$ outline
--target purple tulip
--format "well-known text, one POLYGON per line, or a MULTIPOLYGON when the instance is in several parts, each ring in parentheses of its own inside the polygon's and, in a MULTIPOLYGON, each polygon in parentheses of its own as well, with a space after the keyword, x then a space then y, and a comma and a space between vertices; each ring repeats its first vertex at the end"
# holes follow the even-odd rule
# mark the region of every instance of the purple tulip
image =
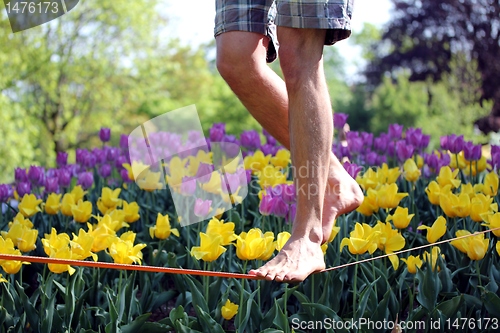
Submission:
POLYGON ((105 151, 106 159, 109 162, 114 162, 120 156, 120 149, 119 149, 115 147, 110 147, 106 146, 104 150, 105 151))
POLYGON ((340 113, 334 113, 333 119, 334 123, 334 128, 338 130, 339 130, 343 129, 346 123, 349 116, 348 114, 340 113))
POLYGON ((212 201, 210 200, 205 200, 198 198, 197 197, 195 204, 194 210, 194 214, 199 217, 203 217, 207 216, 210 211, 210 207, 212 203, 212 201))
POLYGON ((260 137, 258 132, 254 130, 250 130, 248 131, 243 131, 240 137, 241 145, 246 148, 254 150, 260 147, 261 143, 260 137))
POLYGON ((107 154, 106 150, 98 148, 94 148, 91 153, 94 158, 95 158, 96 164, 102 164, 106 162, 107 154))
POLYGON ((374 139, 374 149, 380 152, 384 152, 386 151, 389 140, 389 136, 387 134, 383 133, 380 136, 374 139))
POLYGON ((401 140, 396 143, 396 152, 398 159, 402 162, 403 162, 412 157, 414 153, 414 146, 407 144, 405 141, 401 140))
POLYGON ((365 156, 365 163, 369 166, 373 166, 377 165, 378 154, 374 152, 368 152, 365 156))
POLYGON ((103 178, 107 178, 111 175, 112 171, 112 169, 111 165, 107 164, 102 164, 104 165, 101 165, 98 171, 99 176, 103 178))
POLYGON ((283 189, 281 197, 286 204, 291 204, 296 202, 296 189, 294 184, 289 184, 287 185, 283 185, 283 189))
POLYGON ((394 141, 389 141, 387 145, 387 155, 390 157, 395 157, 396 155, 396 142, 394 141))
POLYGON ((58 181, 60 186, 66 188, 70 186, 72 177, 72 173, 69 170, 65 169, 59 169, 58 176, 58 181))
POLYGON ((446 146, 447 144, 447 148, 451 153, 456 154, 460 153, 463 149, 465 144, 463 135, 458 136, 454 134, 448 136, 446 146))
POLYGON ((56 177, 50 177, 52 178, 47 178, 45 184, 45 192, 48 193, 58 193, 59 191, 59 179, 56 177))
POLYGON ((108 142, 110 139, 110 128, 103 128, 105 127, 101 128, 99 133, 99 137, 102 142, 108 142))
POLYGON ((93 185, 94 181, 93 173, 89 172, 82 172, 79 176, 78 178, 77 185, 81 185, 84 190, 88 189, 93 185))
POLYGON ((28 182, 19 182, 16 187, 16 190, 20 198, 21 196, 21 198, 26 194, 30 194, 31 192, 31 184, 28 182))
POLYGON ((216 123, 210 128, 209 133, 209 137, 210 141, 215 142, 220 142, 224 136, 225 134, 225 124, 223 123, 216 123))
POLYGON ((358 153, 362 152, 364 144, 363 140, 359 137, 358 133, 354 131, 349 131, 346 135, 349 151, 352 153, 358 153))
POLYGON ((45 171, 43 167, 35 166, 31 165, 28 171, 28 179, 33 185, 38 186, 43 186, 45 181, 45 171))
POLYGON ((373 137, 374 139, 373 133, 362 132, 360 135, 363 142, 364 147, 368 149, 372 149, 371 148, 373 144, 373 137))
POLYGON ((190 196, 194 194, 196 190, 196 179, 195 179, 191 177, 183 177, 181 183, 180 190, 183 195, 190 196))
POLYGON ((363 169, 362 166, 359 166, 353 163, 347 162, 346 160, 343 165, 346 170, 351 177, 355 179, 360 171, 363 169))
POLYGON ((16 168, 15 171, 15 178, 16 182, 28 182, 27 172, 26 169, 20 168, 16 168))
POLYGON ((259 211, 262 215, 266 216, 271 214, 272 208, 272 199, 273 199, 271 195, 265 194, 267 195, 263 195, 259 205, 259 211))
POLYGON ((279 217, 286 217, 286 216, 288 212, 288 206, 283 200, 281 197, 273 197, 271 201, 271 213, 279 217))
POLYGON ((121 134, 120 137, 119 145, 122 150, 128 150, 129 147, 128 136, 124 134, 121 134))
POLYGON ((380 166, 384 164, 385 163, 387 163, 387 156, 385 155, 378 155, 377 158, 376 165, 380 166))
POLYGON ((226 173, 224 178, 223 176, 222 181, 222 189, 224 193, 228 193, 229 190, 231 194, 232 193, 236 193, 237 189, 246 184, 246 182, 244 183, 241 182, 240 174, 238 173, 226 173))
POLYGON ((260 147, 260 149, 266 157, 266 155, 275 155, 276 153, 279 149, 279 147, 272 145, 266 143, 266 144, 260 147))
POLYGON ((67 165, 68 153, 64 152, 57 152, 56 161, 58 167, 62 167, 67 165))
POLYGON ((406 132, 406 137, 405 139, 406 143, 411 145, 414 147, 420 147, 423 135, 422 130, 419 128, 409 128, 406 132))
POLYGON ((214 166, 212 164, 208 164, 201 162, 199 165, 196 175, 197 180, 201 183, 206 183, 210 181, 211 177, 212 174, 214 170, 214 166))
POLYGON ((11 198, 13 194, 13 190, 11 186, 6 184, 0 184, 0 202, 6 202, 11 198))
POLYGON ((481 157, 482 152, 481 150, 482 146, 480 144, 476 145, 469 141, 464 144, 463 150, 464 152, 464 158, 469 161, 476 161, 480 159, 481 157))
POLYGON ((76 163, 82 165, 83 165, 86 159, 86 157, 89 153, 87 150, 78 148, 76 150, 76 163))
POLYGON ((388 133, 390 138, 393 139, 397 140, 401 139, 403 130, 403 125, 395 124, 390 124, 388 128, 388 133))
POLYGON ((123 182, 128 183, 132 182, 132 181, 129 177, 128 170, 127 170, 123 168, 120 171, 120 175, 123 181, 123 182))
POLYGON ((288 211, 287 218, 286 216, 287 223, 293 223, 295 219, 296 213, 296 204, 294 203, 295 204, 291 204, 288 211))
POLYGON ((226 156, 231 158, 237 156, 240 151, 240 142, 236 138, 234 135, 224 135, 221 146, 222 150, 228 155, 226 156), (223 144, 225 143, 230 143, 228 144, 223 144))

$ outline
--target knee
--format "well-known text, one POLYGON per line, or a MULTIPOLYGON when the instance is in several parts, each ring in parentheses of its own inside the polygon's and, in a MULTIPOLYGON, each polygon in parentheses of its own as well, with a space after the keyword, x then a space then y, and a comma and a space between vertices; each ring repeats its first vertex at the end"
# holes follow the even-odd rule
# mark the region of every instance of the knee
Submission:
POLYGON ((232 87, 241 83, 243 83, 243 80, 247 80, 255 76, 257 69, 255 60, 249 55, 240 51, 236 47, 233 49, 217 49, 216 66, 219 73, 226 82, 232 87))

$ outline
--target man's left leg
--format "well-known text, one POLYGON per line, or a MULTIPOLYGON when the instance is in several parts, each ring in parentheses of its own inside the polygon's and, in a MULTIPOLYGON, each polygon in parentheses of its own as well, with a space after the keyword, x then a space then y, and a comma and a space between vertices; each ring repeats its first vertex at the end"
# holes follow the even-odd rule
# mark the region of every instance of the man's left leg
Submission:
POLYGON ((289 124, 292 162, 295 172, 295 179, 297 191, 297 212, 290 239, 276 257, 259 269, 250 271, 249 273, 264 277, 269 280, 284 281, 301 281, 312 273, 325 268, 324 256, 320 247, 323 239, 322 224, 323 205, 328 175, 333 133, 333 125, 331 104, 324 74, 322 58, 326 29, 300 29, 278 26, 278 40, 280 41, 279 56, 289 99, 289 124))

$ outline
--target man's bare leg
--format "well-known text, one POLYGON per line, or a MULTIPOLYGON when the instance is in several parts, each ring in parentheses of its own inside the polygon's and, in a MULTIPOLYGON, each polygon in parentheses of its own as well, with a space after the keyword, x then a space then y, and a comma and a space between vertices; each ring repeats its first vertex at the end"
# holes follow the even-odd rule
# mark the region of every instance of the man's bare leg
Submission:
MULTIPOLYGON (((269 42, 268 38, 260 34, 240 31, 234 31, 221 34, 217 38, 217 67, 222 76, 244 105, 258 122, 282 144, 290 150, 290 141, 288 119, 288 97, 284 81, 266 64, 266 50, 269 42)), ((327 187, 324 200, 322 223, 323 243, 329 238, 334 221, 337 216, 351 211, 358 207, 363 199, 363 195, 358 185, 345 170, 338 159, 331 152, 330 157, 330 166, 327 187)))

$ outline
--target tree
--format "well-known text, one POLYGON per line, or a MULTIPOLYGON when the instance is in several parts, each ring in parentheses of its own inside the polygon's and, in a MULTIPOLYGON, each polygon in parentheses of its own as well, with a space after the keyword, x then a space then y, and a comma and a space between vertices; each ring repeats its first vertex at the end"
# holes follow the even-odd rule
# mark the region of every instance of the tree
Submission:
POLYGON ((387 27, 382 37, 382 42, 375 45, 375 52, 378 56, 367 68, 366 75, 373 88, 381 82, 383 77, 389 75, 394 78, 404 68, 411 70, 410 81, 426 81, 429 77, 434 81, 439 81, 444 74, 450 71, 450 62, 454 54, 465 53, 468 60, 476 60, 478 69, 481 74, 483 83, 481 89, 480 102, 490 100, 494 103, 491 112, 491 117, 482 118, 477 123, 484 132, 500 130, 500 63, 497 58, 500 53, 500 35, 497 30, 500 25, 500 2, 491 0, 464 0, 458 1, 452 0, 432 1, 410 0, 393 0, 394 5, 393 20, 387 27))

